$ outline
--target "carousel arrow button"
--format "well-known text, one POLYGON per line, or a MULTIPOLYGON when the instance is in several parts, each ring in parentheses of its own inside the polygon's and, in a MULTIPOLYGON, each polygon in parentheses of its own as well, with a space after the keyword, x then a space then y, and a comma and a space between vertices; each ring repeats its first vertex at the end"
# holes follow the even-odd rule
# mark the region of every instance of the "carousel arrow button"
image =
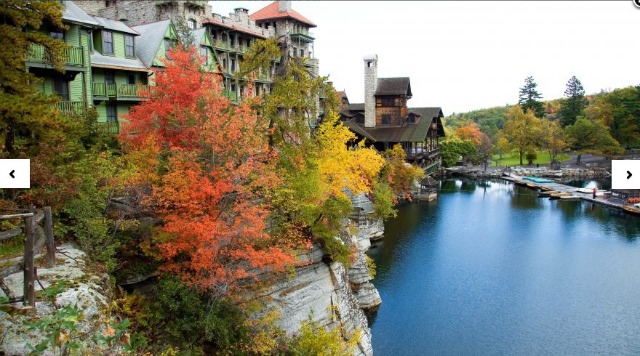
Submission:
POLYGON ((632 175, 633 174, 629 171, 627 171, 628 177, 627 175, 627 179, 630 179, 632 175))

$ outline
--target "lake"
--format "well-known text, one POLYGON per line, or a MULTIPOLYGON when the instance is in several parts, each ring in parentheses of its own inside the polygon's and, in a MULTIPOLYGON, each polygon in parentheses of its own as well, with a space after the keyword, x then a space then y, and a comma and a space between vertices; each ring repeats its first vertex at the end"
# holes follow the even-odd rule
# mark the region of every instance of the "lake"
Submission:
POLYGON ((521 355, 573 355, 596 354, 639 355, 640 349, 640 218, 583 202, 555 201, 538 197, 535 191, 501 181, 487 182, 452 180, 441 182, 438 200, 429 203, 407 204, 400 207, 398 217, 386 222, 383 242, 371 248, 370 253, 377 265, 377 275, 374 282, 384 301, 371 320, 374 355, 470 355, 516 354, 521 355))

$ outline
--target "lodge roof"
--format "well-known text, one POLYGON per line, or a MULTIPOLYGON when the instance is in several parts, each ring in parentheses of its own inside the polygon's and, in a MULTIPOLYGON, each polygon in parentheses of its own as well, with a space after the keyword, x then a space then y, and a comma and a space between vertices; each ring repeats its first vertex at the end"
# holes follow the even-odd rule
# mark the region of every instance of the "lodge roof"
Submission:
POLYGON ((248 17, 256 21, 265 20, 285 18, 291 18, 306 24, 310 27, 317 27, 315 24, 305 17, 300 14, 296 11, 292 9, 282 12, 279 11, 279 2, 275 0, 275 2, 252 14, 248 17))
POLYGON ((409 77, 397 77, 395 78, 379 78, 377 82, 376 92, 374 94, 375 96, 390 95, 405 95, 410 97, 412 96, 409 77))
POLYGON ((96 51, 90 55, 92 67, 104 68, 117 69, 139 71, 149 72, 149 70, 143 63, 139 58, 120 58, 112 56, 105 56, 96 51))
POLYGON ((105 29, 111 30, 124 33, 131 34, 136 36, 140 35, 136 32, 122 22, 120 21, 116 21, 102 17, 94 16, 94 19, 105 29))
POLYGON ((73 22, 83 24, 99 27, 101 25, 95 20, 90 16, 83 10, 71 1, 63 1, 64 8, 62 18, 62 19, 69 22, 73 22))
POLYGON ((171 23, 171 20, 163 20, 133 27, 131 28, 140 34, 140 37, 136 44, 136 53, 146 67, 151 67, 160 45, 164 39, 164 36, 171 23))

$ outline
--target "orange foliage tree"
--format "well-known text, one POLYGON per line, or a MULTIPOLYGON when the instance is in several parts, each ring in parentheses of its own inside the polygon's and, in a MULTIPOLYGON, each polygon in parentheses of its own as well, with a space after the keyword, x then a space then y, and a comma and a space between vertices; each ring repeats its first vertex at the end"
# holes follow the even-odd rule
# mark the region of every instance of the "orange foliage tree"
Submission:
POLYGON ((455 133, 460 139, 471 141, 475 146, 479 146, 481 143, 483 134, 478 126, 475 122, 472 121, 468 123, 457 128, 455 133))
POLYGON ((252 271, 261 270, 279 271, 294 262, 292 245, 275 239, 267 233, 266 220, 270 205, 269 192, 279 181, 273 170, 274 153, 269 150, 266 140, 268 127, 258 117, 253 109, 257 99, 246 99, 236 107, 224 96, 219 80, 211 73, 202 71, 195 51, 175 49, 164 70, 155 72, 156 85, 146 94, 148 99, 132 109, 123 126, 120 138, 126 153, 144 159, 132 181, 148 185, 150 192, 147 202, 162 219, 162 226, 153 234, 164 260, 164 270, 181 276, 183 281, 202 290, 211 291, 223 295, 233 290, 241 280, 254 275, 252 271))

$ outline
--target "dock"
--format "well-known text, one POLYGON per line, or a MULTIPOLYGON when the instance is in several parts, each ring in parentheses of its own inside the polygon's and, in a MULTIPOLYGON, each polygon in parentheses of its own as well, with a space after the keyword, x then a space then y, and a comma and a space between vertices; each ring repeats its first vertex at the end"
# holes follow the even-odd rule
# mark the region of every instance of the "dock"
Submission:
POLYGON ((569 197, 573 197, 578 198, 583 201, 602 205, 606 207, 624 211, 636 215, 640 215, 640 209, 635 208, 624 203, 609 199, 605 196, 598 196, 594 199, 591 193, 583 193, 577 192, 575 187, 555 182, 549 183, 538 183, 523 179, 523 177, 516 176, 510 175, 512 176, 503 176, 502 179, 512 182, 515 184, 539 191, 543 194, 549 195, 549 192, 556 192, 552 195, 558 196, 563 195, 569 197))

